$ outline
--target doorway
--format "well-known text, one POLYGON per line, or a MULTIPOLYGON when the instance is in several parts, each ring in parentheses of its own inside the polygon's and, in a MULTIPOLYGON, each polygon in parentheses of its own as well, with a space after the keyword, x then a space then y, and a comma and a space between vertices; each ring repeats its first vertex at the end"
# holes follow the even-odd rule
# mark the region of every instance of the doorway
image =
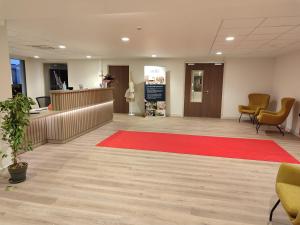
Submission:
POLYGON ((223 64, 207 63, 192 63, 186 64, 185 77, 185 89, 184 112, 184 116, 197 117, 205 117, 220 118, 221 114, 222 93, 223 81, 223 72, 224 66, 223 64))
POLYGON ((109 74, 113 77, 114 81, 109 86, 113 88, 114 108, 114 113, 128 113, 129 111, 129 103, 127 103, 125 98, 124 96, 129 84, 129 66, 121 66, 109 65, 108 68, 109 74))

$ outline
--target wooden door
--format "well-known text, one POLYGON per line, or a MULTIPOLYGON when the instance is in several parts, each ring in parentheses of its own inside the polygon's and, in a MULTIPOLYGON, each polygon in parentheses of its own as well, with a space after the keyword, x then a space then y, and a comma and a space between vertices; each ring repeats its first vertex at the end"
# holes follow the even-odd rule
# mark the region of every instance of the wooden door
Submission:
POLYGON ((129 111, 129 105, 126 101, 125 97, 124 96, 129 84, 129 66, 116 66, 110 65, 108 69, 110 74, 114 79, 110 87, 113 87, 114 107, 114 113, 128 113, 129 111))
POLYGON ((199 117, 209 117, 220 118, 221 114, 222 93, 223 79, 223 64, 219 65, 215 65, 214 63, 198 63, 194 64, 186 64, 185 85, 184 116, 199 117))

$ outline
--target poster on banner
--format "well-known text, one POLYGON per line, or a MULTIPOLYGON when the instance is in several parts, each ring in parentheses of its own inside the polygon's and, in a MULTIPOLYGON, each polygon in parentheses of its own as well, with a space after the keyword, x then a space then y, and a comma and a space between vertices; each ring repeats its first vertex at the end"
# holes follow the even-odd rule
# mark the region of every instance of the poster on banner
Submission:
POLYGON ((146 66, 144 67, 145 89, 145 116, 158 116, 165 117, 166 115, 166 70, 164 67, 154 66, 146 66))

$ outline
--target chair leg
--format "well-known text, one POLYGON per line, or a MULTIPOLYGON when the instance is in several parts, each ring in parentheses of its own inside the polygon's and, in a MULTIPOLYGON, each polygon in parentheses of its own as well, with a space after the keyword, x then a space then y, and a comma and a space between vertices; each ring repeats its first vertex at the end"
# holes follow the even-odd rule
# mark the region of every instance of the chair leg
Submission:
POLYGON ((256 115, 254 118, 254 124, 257 124, 258 122, 256 115))
POLYGON ((271 210, 269 218, 270 223, 272 220, 274 210, 276 209, 280 202, 280 200, 278 200, 275 204, 271 210))
POLYGON ((248 113, 251 123, 253 123, 253 120, 250 113, 249 115, 248 113))
POLYGON ((242 112, 239 118, 239 123, 240 123, 243 113, 242 112))
POLYGON ((276 126, 282 135, 283 136, 284 136, 284 132, 283 131, 279 126, 278 124, 277 126, 276 126))
POLYGON ((257 123, 256 128, 257 134, 259 131, 259 127, 260 129, 261 124, 257 123))
POLYGON ((252 123, 253 121, 253 126, 256 122, 256 116, 254 114, 253 119, 252 123))

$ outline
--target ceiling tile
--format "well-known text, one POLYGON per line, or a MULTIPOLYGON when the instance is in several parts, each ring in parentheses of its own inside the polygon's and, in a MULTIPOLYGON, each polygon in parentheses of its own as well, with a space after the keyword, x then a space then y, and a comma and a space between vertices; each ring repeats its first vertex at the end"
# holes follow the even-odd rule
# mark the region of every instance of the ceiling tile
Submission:
POLYGON ((300 17, 271 17, 273 18, 268 18, 261 26, 261 27, 276 26, 289 26, 300 25, 300 17))
POLYGON ((219 35, 226 36, 233 36, 246 35, 250 34, 253 30, 253 28, 243 28, 229 29, 221 28, 220 32, 219 30, 219 35))
POLYGON ((290 32, 286 33, 282 35, 281 35, 276 39, 283 40, 300 40, 300 35, 295 33, 291 33, 290 32))
POLYGON ((254 41, 259 40, 271 40, 277 37, 279 35, 277 34, 253 34, 249 35, 246 39, 246 40, 250 40, 254 41))
POLYGON ((228 19, 223 21, 222 27, 226 29, 241 28, 254 28, 258 26, 264 19, 265 18, 245 18, 241 19, 228 19))
POLYGON ((280 34, 288 31, 292 29, 294 27, 292 26, 281 26, 277 27, 260 27, 256 29, 253 33, 254 34, 280 34))
POLYGON ((294 43, 297 41, 293 40, 281 40, 275 39, 277 40, 273 40, 267 44, 270 46, 279 47, 281 47, 286 46, 292 43, 294 43))
POLYGON ((244 41, 240 44, 238 48, 242 48, 243 49, 248 48, 250 49, 259 47, 264 44, 267 43, 266 41, 262 40, 258 41, 244 41))
POLYGON ((288 34, 298 34, 300 37, 300 26, 298 26, 288 32, 288 34))

